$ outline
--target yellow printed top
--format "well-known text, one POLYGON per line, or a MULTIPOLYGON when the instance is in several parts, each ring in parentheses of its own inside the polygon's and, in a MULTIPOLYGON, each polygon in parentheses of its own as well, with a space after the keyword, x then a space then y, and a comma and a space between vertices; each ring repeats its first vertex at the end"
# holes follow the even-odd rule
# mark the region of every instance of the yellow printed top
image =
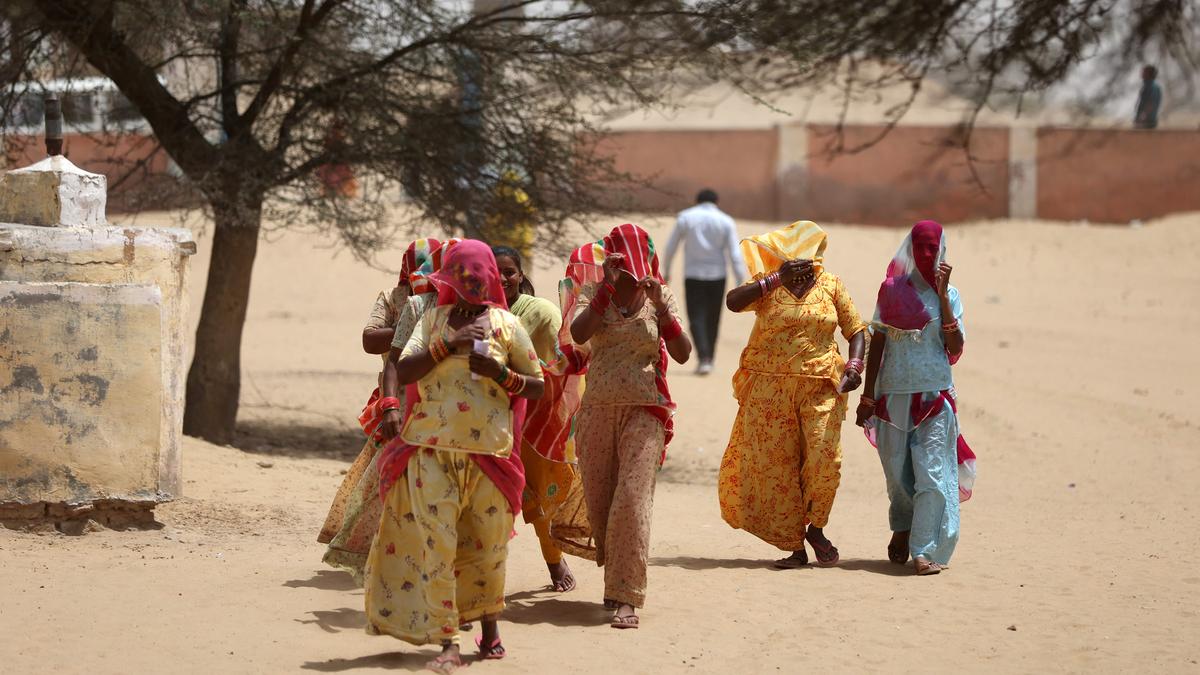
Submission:
POLYGON ((835 339, 838 328, 847 341, 866 327, 849 294, 838 277, 830 272, 820 272, 813 288, 801 300, 782 286, 745 308, 756 312, 756 321, 750 338, 741 356, 740 365, 741 369, 769 375, 816 377, 839 381, 846 366, 835 339))
MULTIPOLYGON (((401 433, 402 441, 413 445, 443 450, 508 457, 511 453, 513 444, 513 421, 508 393, 490 378, 473 379, 468 365, 468 352, 453 354, 435 366, 433 370, 418 382, 420 398, 407 418, 401 433)), ((508 311, 491 308, 478 320, 487 322, 489 328, 488 349, 491 356, 517 373, 542 379, 540 365, 529 336, 516 317, 508 311)), ((454 331, 447 326, 452 306, 440 306, 428 309, 402 352, 402 358, 423 351, 437 337, 450 337, 454 331)))

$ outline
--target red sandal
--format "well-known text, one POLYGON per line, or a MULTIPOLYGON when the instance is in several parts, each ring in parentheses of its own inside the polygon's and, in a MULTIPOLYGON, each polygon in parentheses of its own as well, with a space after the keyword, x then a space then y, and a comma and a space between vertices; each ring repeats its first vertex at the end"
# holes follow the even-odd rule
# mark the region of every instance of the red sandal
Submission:
POLYGON ((475 641, 478 648, 480 657, 485 660, 498 660, 503 659, 506 655, 506 651, 501 642, 499 636, 489 645, 485 648, 483 645, 483 639, 480 635, 475 641))

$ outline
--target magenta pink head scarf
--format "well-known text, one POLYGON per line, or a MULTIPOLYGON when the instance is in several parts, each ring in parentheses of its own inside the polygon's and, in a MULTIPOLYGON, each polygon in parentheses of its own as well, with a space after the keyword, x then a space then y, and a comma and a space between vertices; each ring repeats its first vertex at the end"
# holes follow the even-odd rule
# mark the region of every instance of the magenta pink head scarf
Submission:
MULTIPOLYGON (((475 305, 485 305, 507 310, 508 306, 491 246, 478 240, 464 240, 445 250, 440 270, 428 277, 438 291, 438 306, 456 304, 459 298, 475 305)), ((506 458, 477 454, 469 455, 505 496, 513 513, 520 512, 525 481, 524 468, 520 458, 520 452, 527 400, 513 395, 509 400, 513 417, 513 452, 506 458)), ((386 499, 387 494, 398 478, 404 474, 412 454, 421 448, 404 443, 398 435, 380 453, 377 465, 380 476, 380 499, 386 499)), ((406 386, 406 418, 420 398, 419 389, 415 383, 406 386)))
POLYGON ((922 220, 914 226, 887 268, 886 277, 880 287, 877 302, 876 321, 901 330, 920 330, 931 320, 931 316, 919 292, 934 289, 934 274, 938 265, 945 258, 945 243, 943 227, 933 220, 922 220), (913 246, 927 246, 931 243, 937 243, 937 253, 932 259, 925 256, 917 256, 913 246))
POLYGON ((460 242, 445 252, 441 262, 441 269, 428 277, 438 289, 438 306, 455 304, 460 298, 473 305, 485 305, 502 309, 509 309, 493 252, 485 242, 467 239, 460 242))

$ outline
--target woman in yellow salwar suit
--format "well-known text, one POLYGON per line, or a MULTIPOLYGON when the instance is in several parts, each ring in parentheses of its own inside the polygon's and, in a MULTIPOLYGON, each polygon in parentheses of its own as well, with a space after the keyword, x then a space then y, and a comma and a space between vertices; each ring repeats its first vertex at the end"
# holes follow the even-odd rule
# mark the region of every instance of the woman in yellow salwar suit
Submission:
POLYGON ((403 422, 398 410, 387 410, 383 433, 391 440, 378 459, 380 490, 384 506, 379 529, 367 557, 365 606, 369 633, 390 635, 414 644, 440 643, 444 650, 428 667, 445 673, 463 665, 459 647, 459 625, 481 619, 480 655, 484 658, 503 658, 497 620, 504 605, 505 562, 515 512, 520 510, 525 475, 515 447, 519 447, 525 400, 541 397, 543 386, 541 370, 529 336, 507 306, 492 252, 483 242, 466 240, 452 248, 444 258, 442 271, 430 277, 438 290, 437 306, 427 310, 403 350, 393 348, 384 372, 384 398, 396 398, 400 384, 409 385, 403 422))
POLYGON ((861 385, 866 327, 840 279, 823 268, 826 234, 814 223, 801 220, 782 230, 742 240, 741 246, 752 280, 727 294, 727 306, 733 311, 755 311, 756 322, 732 384, 740 407, 719 472, 719 498, 723 519, 733 527, 745 530, 792 555, 775 563, 783 569, 807 565, 805 542, 813 546, 819 566, 834 566, 839 560, 838 551, 824 534, 840 478, 840 428, 846 412, 846 393, 861 385), (844 362, 834 337, 838 329, 849 343, 850 361, 844 362))

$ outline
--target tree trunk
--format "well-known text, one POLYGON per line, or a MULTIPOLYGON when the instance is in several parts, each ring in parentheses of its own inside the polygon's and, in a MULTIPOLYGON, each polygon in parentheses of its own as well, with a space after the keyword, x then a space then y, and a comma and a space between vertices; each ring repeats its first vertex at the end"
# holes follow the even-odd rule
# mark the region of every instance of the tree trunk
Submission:
POLYGON ((240 381, 240 349, 253 268, 261 223, 262 197, 251 197, 214 206, 215 225, 213 245, 204 299, 195 341, 195 351, 186 386, 186 403, 183 426, 183 433, 220 444, 229 444, 233 438, 239 401, 240 381))

